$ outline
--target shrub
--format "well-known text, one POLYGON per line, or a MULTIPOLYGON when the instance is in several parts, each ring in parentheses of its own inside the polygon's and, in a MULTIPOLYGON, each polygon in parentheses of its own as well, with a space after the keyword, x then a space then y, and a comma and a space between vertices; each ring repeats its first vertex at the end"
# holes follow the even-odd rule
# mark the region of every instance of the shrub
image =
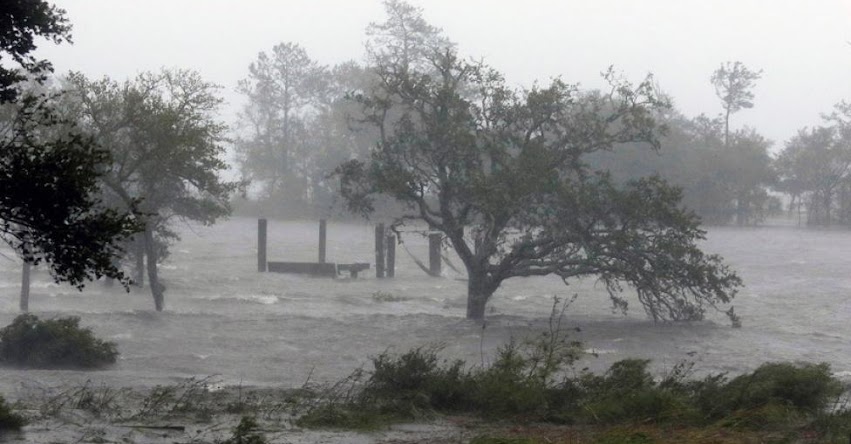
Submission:
POLYGON ((0 330, 0 363, 36 368, 90 368, 101 367, 115 362, 118 355, 115 344, 96 338, 90 329, 79 327, 79 317, 69 317, 46 320, 40 320, 33 314, 21 314, 12 323, 0 330))
POLYGON ((240 422, 234 429, 231 437, 226 440, 221 442, 221 444, 267 444, 268 442, 264 435, 259 432, 258 424, 254 418, 247 416, 243 416, 240 421, 240 422))
POLYGON ((729 400, 735 408, 750 408, 762 406, 771 403, 778 403, 802 411, 814 412, 823 408, 842 392, 842 386, 832 375, 827 364, 766 363, 756 369, 753 373, 740 376, 730 381, 725 388, 730 398, 729 400))
MULTIPOLYGON (((848 414, 827 414, 826 406, 844 392, 840 382, 831 375, 828 364, 765 363, 755 371, 729 380, 725 374, 711 375, 699 380, 690 379, 693 363, 680 363, 657 383, 648 370, 649 360, 629 359, 615 362, 606 373, 598 376, 583 370, 578 376, 571 371, 581 349, 579 343, 568 341, 561 325, 564 309, 559 310, 556 299, 548 330, 533 338, 522 341, 512 340, 500 347, 492 364, 468 368, 463 361, 449 362, 438 357, 439 347, 416 348, 400 355, 382 354, 372 359, 374 370, 370 374, 360 370, 339 384, 298 421, 305 427, 374 428, 394 421, 419 419, 437 413, 474 413, 486 418, 552 422, 566 424, 638 424, 650 423, 680 426, 707 426, 761 429, 789 432, 806 425, 836 435, 847 429, 840 423, 848 414)), ((609 437, 611 442, 648 442, 649 438, 641 433, 609 437)))
POLYGON ((19 430, 25 423, 25 419, 11 410, 11 407, 7 405, 4 398, 0 395, 0 431, 5 430, 19 430))
POLYGON ((379 402, 393 400, 390 410, 404 417, 413 418, 427 410, 436 409, 453 411, 467 408, 469 403, 466 386, 469 382, 469 375, 464 369, 464 361, 447 362, 439 360, 437 354, 441 347, 418 347, 401 355, 395 356, 383 353, 372 359, 374 369, 363 390, 364 401, 379 402))
POLYGON ((669 389, 667 384, 656 384, 647 369, 648 360, 629 359, 615 362, 605 374, 601 376, 585 373, 578 380, 583 400, 581 411, 576 413, 586 416, 587 421, 596 422, 613 423, 638 420, 659 422, 674 420, 683 420, 693 416, 693 410, 688 399, 680 393, 669 389))
POLYGON ((808 428, 810 432, 821 437, 824 442, 844 442, 851 434, 851 411, 844 407, 839 410, 831 412, 825 412, 819 413, 809 426, 808 428))
POLYGON ((800 416, 819 412, 843 392, 842 384, 831 374, 828 364, 767 363, 762 365, 753 372, 741 375, 728 381, 724 375, 716 375, 708 377, 701 381, 694 381, 683 385, 704 417, 709 420, 742 415, 749 417, 747 422, 766 423, 783 421, 790 415, 800 416), (785 411, 786 415, 780 414, 785 411))

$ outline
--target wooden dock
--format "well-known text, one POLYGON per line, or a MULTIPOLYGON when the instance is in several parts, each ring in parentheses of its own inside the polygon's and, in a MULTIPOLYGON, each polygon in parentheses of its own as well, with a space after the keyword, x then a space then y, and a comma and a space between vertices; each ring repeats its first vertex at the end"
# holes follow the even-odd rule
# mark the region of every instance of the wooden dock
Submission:
POLYGON ((335 278, 341 273, 348 271, 351 278, 356 278, 359 272, 370 268, 370 263, 360 263, 342 264, 323 262, 287 262, 267 261, 267 271, 279 273, 306 274, 321 277, 330 277, 335 278))

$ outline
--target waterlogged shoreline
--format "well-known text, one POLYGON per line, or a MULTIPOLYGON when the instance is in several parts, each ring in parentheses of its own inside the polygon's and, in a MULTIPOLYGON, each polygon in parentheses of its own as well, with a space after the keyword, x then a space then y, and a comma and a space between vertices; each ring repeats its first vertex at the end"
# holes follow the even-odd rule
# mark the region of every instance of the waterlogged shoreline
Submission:
MULTIPOLYGON (((612 362, 631 357, 651 360, 651 371, 660 375, 681 361, 693 361, 698 372, 736 374, 751 371, 763 362, 827 362, 840 379, 851 382, 851 323, 851 262, 845 259, 851 243, 848 232, 800 230, 793 227, 711 228, 705 246, 708 252, 722 254, 747 284, 734 302, 744 327, 733 330, 722 315, 692 324, 653 324, 634 301, 628 314, 613 313, 605 291, 590 280, 573 282, 567 287, 559 279, 509 279, 491 300, 486 327, 464 319, 466 283, 449 269, 441 280, 425 276, 405 253, 398 256, 396 280, 377 280, 366 273, 356 280, 327 280, 256 272, 256 220, 235 218, 212 227, 187 228, 161 273, 167 288, 165 313, 155 313, 148 289, 132 289, 129 293, 93 282, 84 292, 53 283, 44 271, 35 270, 30 307, 40 317, 76 315, 100 337, 117 342, 121 355, 114 367, 92 372, 0 368, 0 392, 10 400, 25 399, 29 389, 72 387, 87 383, 140 390, 177 383, 187 378, 214 375, 226 386, 293 389, 310 382, 334 382, 369 363, 369 358, 387 350, 399 352, 430 344, 442 344, 445 359, 462 359, 473 366, 493 359, 497 347, 510 339, 533 335, 545 329, 554 295, 563 299, 579 295, 565 314, 571 340, 581 341, 585 349, 598 353, 578 363, 595 371, 605 370, 612 362)), ((274 221, 270 223, 270 260, 314 260, 316 223, 274 221)), ((371 262, 373 231, 369 225, 329 224, 328 258, 339 262, 371 262)), ((17 314, 17 287, 20 277, 19 263, 0 261, 0 285, 7 297, 0 299, 0 324, 7 325, 17 314)), ((411 252, 426 258, 427 242, 413 235, 406 243, 411 252)), ((71 439, 54 436, 60 443, 71 439)))
POLYGON ((299 408, 300 391, 240 386, 220 386, 213 377, 187 380, 153 389, 117 388, 95 383, 54 388, 48 391, 32 391, 28 396, 13 403, 17 411, 30 421, 21 431, 0 432, 0 443, 33 443, 124 442, 133 444, 202 443, 220 442, 232 436, 234 428, 243 416, 257 417, 260 432, 271 443, 311 444, 328 443, 442 442, 455 442, 466 435, 463 429, 449 421, 443 420, 420 424, 400 425, 376 432, 360 432, 337 430, 308 430, 294 426, 292 422, 299 408))

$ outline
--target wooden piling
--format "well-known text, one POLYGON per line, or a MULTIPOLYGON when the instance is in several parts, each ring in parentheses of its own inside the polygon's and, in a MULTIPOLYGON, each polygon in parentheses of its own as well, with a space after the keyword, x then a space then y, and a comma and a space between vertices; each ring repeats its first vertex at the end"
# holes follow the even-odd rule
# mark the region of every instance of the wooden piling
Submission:
POLYGON ((267 272, 267 219, 258 219, 258 243, 257 250, 258 272, 267 272))
POLYGON ((30 287, 30 283, 31 265, 28 261, 24 261, 22 271, 22 278, 20 300, 20 311, 25 313, 28 312, 29 303, 30 287))
POLYGON ((327 224, 325 219, 320 219, 319 230, 319 242, 318 263, 326 263, 326 236, 327 224))
POLYGON ((396 239, 396 235, 388 235, 386 238, 386 277, 391 278, 395 277, 395 259, 396 239))
POLYGON ((440 276, 442 267, 441 260, 441 249, 442 235, 439 233, 433 233, 428 235, 429 243, 429 268, 431 276, 440 276))
POLYGON ((385 277, 385 247, 384 243, 385 239, 384 228, 384 224, 378 224, 375 228, 375 246, 376 278, 380 279, 385 277))

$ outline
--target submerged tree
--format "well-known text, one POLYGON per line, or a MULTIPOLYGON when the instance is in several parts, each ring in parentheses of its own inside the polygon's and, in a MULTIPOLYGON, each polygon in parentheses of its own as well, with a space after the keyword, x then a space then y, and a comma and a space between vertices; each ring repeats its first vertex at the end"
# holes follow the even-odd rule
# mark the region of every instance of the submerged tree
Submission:
POLYGON ((130 208, 121 212, 106 209, 97 197, 98 179, 104 164, 109 162, 109 153, 100 147, 85 132, 55 112, 56 100, 36 87, 26 88, 21 82, 29 78, 40 84, 52 70, 49 62, 35 58, 31 53, 36 49, 35 37, 43 37, 57 43, 70 39, 70 27, 63 11, 43 1, 12 1, 4 5, 0 14, 0 59, 9 58, 13 63, 0 66, 0 238, 19 252, 25 261, 33 263, 44 261, 49 265, 55 279, 81 287, 85 281, 104 276, 124 278, 113 262, 113 257, 121 252, 121 239, 136 230, 130 208))
POLYGON ((121 84, 107 78, 99 81, 91 81, 80 74, 73 74, 69 77, 78 117, 103 145, 111 150, 113 162, 101 178, 105 193, 118 208, 137 205, 143 225, 142 233, 136 240, 137 268, 142 266, 141 258, 145 256, 149 284, 158 312, 164 308, 164 286, 159 282, 157 263, 168 254, 167 245, 178 237, 171 227, 175 221, 188 220, 210 225, 230 212, 228 200, 239 184, 222 180, 218 174, 228 168, 223 159, 226 127, 215 118, 220 101, 215 85, 206 82, 194 71, 166 71, 158 73, 143 73, 134 80, 121 84))
MULTIPOLYGON (((704 237, 696 216, 679 208, 680 191, 654 176, 617 186, 606 173, 591 170, 583 159, 586 155, 629 142, 644 141, 655 147, 658 128, 653 115, 666 104, 657 98, 649 80, 635 87, 607 73, 612 88, 606 92, 584 92, 557 79, 547 86, 518 91, 508 88, 500 74, 480 64, 463 62, 450 50, 425 52, 426 68, 403 69, 394 61, 374 67, 380 79, 380 87, 357 96, 382 136, 369 162, 353 160, 338 167, 342 194, 352 210, 369 214, 375 195, 386 194, 407 205, 408 211, 396 221, 424 221, 431 229, 441 231, 465 265, 468 275, 467 318, 483 319, 488 300, 506 278, 556 274, 565 280, 582 276, 597 276, 607 287, 615 306, 625 310, 628 303, 622 292, 625 284, 635 289, 646 311, 655 319, 700 319, 707 308, 731 301, 741 281, 715 256, 702 253, 696 243, 704 237)), ((727 313, 735 320, 732 308, 727 313)))

